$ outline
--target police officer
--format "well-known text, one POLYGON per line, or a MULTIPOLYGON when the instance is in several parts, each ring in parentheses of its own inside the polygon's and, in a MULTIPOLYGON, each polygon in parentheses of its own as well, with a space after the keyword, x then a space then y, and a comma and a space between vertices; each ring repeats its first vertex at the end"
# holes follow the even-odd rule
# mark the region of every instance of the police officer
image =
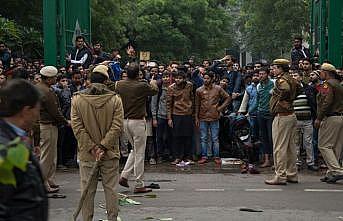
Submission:
POLYGON ((41 152, 40 161, 44 182, 48 193, 58 192, 59 189, 54 180, 55 170, 56 172, 57 154, 57 150, 58 130, 57 126, 67 125, 69 124, 61 112, 60 109, 57 96, 52 89, 51 86, 56 83, 56 76, 58 72, 54 66, 45 66, 40 71, 42 81, 36 85, 42 95, 41 103, 40 116, 40 142, 41 152))
POLYGON ((298 84, 289 74, 289 61, 285 59, 277 59, 272 62, 275 68, 274 72, 277 78, 270 102, 270 112, 275 115, 272 126, 272 135, 274 146, 274 150, 273 154, 274 158, 275 176, 269 180, 265 180, 265 183, 271 185, 283 185, 288 184, 285 182, 298 183, 296 160, 296 147, 294 143, 294 137, 296 129, 296 122, 297 120, 293 108, 293 101, 296 97, 300 88, 298 84))
POLYGON ((326 63, 322 64, 320 74, 320 78, 324 81, 323 84, 318 86, 317 105, 318 112, 314 127, 319 128, 319 149, 328 167, 325 177, 320 180, 329 183, 334 183, 339 180, 343 179, 343 167, 339 162, 340 154, 342 153, 343 141, 343 87, 338 79, 336 69, 333 65, 326 63))

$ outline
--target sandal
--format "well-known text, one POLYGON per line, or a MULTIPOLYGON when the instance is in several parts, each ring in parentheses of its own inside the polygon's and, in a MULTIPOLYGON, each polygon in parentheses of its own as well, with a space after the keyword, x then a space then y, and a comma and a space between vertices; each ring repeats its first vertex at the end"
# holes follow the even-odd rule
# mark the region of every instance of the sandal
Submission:
POLYGON ((47 197, 50 198, 58 199, 59 198, 66 198, 66 195, 60 194, 55 193, 55 194, 48 195, 47 197))
POLYGON ((155 189, 160 189, 160 185, 158 184, 152 183, 149 185, 144 187, 148 188, 155 189))
POLYGON ((48 194, 51 193, 55 193, 59 192, 59 188, 54 188, 48 187, 46 190, 46 191, 48 194))

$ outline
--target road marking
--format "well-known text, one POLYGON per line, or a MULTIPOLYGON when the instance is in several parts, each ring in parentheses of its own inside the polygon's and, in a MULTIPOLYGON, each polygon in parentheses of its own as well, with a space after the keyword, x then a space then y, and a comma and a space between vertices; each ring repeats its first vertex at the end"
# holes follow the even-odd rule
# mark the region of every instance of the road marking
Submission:
POLYGON ((170 192, 175 191, 175 189, 153 189, 154 192, 170 192))
POLYGON ((343 192, 343 190, 331 189, 304 189, 305 192, 343 192))
POLYGON ((281 189, 245 189, 245 191, 250 192, 279 192, 284 190, 281 189))
POLYGON ((195 189, 195 191, 200 192, 223 192, 226 190, 222 189, 195 189))

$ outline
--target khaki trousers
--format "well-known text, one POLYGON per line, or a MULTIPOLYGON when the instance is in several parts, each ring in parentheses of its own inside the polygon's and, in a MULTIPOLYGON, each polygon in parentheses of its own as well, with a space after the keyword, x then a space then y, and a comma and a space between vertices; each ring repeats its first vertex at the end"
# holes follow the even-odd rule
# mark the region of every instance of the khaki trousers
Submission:
MULTIPOLYGON (((119 180, 119 159, 110 159, 112 160, 101 161, 99 165, 99 170, 97 175, 101 174, 103 187, 105 196, 107 215, 109 221, 117 221, 118 211, 118 204, 117 187, 119 180)), ((94 213, 94 199, 97 188, 98 180, 98 176, 93 181, 89 187, 88 193, 85 198, 82 208, 82 213, 83 221, 92 221, 94 213)), ((95 163, 96 162, 92 162, 80 161, 80 165, 81 189, 81 194, 86 186, 91 173, 92 169, 95 163)))
POLYGON ((43 177, 46 187, 49 187, 49 183, 54 183, 57 161, 57 148, 58 132, 58 128, 55 126, 51 124, 40 124, 40 149, 41 147, 40 163, 43 177))
POLYGON ((147 137, 146 130, 146 120, 136 120, 124 119, 124 131, 130 143, 133 148, 130 153, 128 157, 127 161, 123 170, 121 176, 128 179, 129 175, 133 172, 136 181, 135 186, 137 188, 144 187, 143 177, 144 175, 144 164, 146 144, 147 137))
POLYGON ((293 178, 297 178, 297 172, 296 161, 297 157, 296 152, 297 154, 296 147, 294 141, 297 120, 295 114, 287 116, 276 116, 273 121, 272 128, 272 133, 274 148, 273 155, 274 153, 274 159, 275 171, 276 175, 279 180, 284 181, 288 178, 292 179, 293 178))
POLYGON ((343 167, 339 162, 340 156, 342 152, 343 142, 343 116, 332 116, 324 119, 321 123, 319 130, 319 143, 318 147, 328 167, 327 174, 334 175, 339 175, 343 174, 343 167))

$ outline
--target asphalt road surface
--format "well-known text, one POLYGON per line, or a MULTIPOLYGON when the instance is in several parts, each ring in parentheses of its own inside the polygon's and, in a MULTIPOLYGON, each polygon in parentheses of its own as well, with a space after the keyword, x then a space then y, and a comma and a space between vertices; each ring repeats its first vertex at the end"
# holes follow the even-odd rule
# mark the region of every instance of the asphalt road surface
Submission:
MULTIPOLYGON (((343 221, 343 181, 333 185, 320 182, 319 179, 324 171, 316 173, 304 171, 300 171, 300 183, 283 186, 269 186, 264 184, 264 179, 272 176, 271 168, 258 175, 242 174, 235 170, 219 169, 210 164, 203 166, 194 165, 184 171, 170 165, 146 166, 145 181, 146 185, 153 183, 158 183, 162 189, 153 191, 157 198, 150 198, 143 195, 130 198, 142 204, 121 206, 119 215, 122 221, 163 220, 184 221, 219 221, 223 220, 262 221, 343 221), (239 211, 243 208, 251 211, 239 211)), ((50 221, 58 221, 71 220, 71 216, 77 205, 80 195, 79 177, 78 170, 71 170, 67 171, 58 171, 57 180, 61 187, 60 193, 64 194, 68 197, 64 199, 50 199, 50 221)), ((95 199, 95 215, 94 220, 106 220, 106 212, 104 208, 104 194, 101 182, 99 182, 98 189, 95 199)), ((132 195, 134 190, 118 187, 119 192, 128 195, 132 195)), ((135 181, 130 180, 131 187, 135 181)))

